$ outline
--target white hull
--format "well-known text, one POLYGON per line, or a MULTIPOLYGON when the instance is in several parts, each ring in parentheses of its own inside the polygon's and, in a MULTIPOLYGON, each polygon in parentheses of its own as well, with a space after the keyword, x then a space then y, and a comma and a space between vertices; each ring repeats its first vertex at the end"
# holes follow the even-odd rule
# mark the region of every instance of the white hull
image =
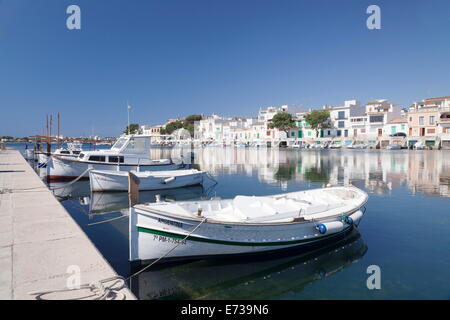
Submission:
POLYGON ((62 157, 52 157, 52 161, 49 163, 48 170, 48 178, 51 180, 58 180, 75 179, 83 174, 83 177, 88 178, 89 174, 87 170, 89 168, 96 170, 105 170, 118 171, 118 167, 120 171, 151 171, 174 170, 180 169, 185 165, 181 164, 169 163, 160 164, 146 165, 120 164, 120 167, 116 164, 100 163, 93 163, 67 159, 63 159, 62 157))
POLYGON ((187 240, 183 240, 190 230, 197 225, 187 221, 163 218, 159 216, 143 216, 140 211, 131 208, 130 226, 137 225, 130 230, 132 242, 130 256, 131 261, 140 260, 145 261, 157 259, 161 257, 169 258, 186 258, 259 253, 312 244, 343 234, 351 229, 353 225, 346 225, 341 231, 327 235, 321 235, 316 228, 316 223, 310 223, 294 225, 281 225, 270 227, 253 226, 237 227, 233 225, 222 225, 203 223, 187 240), (182 224, 184 228, 168 225, 168 223, 177 223, 182 224), (180 244, 172 252, 165 256, 176 244, 180 244))
POLYGON ((25 156, 27 160, 35 160, 35 153, 33 149, 26 149, 25 152, 25 156))
MULTIPOLYGON (((139 178, 139 190, 144 191, 170 189, 196 185, 202 184, 203 182, 204 172, 196 170, 177 170, 175 171, 149 172, 133 172, 133 174, 139 178)), ((95 192, 102 191, 127 191, 129 187, 128 176, 128 172, 114 171, 103 171, 93 170, 89 172, 91 191, 95 192)))
MULTIPOLYGON (((258 220, 264 222, 232 222, 219 221, 203 217, 189 218, 184 218, 182 211, 178 210, 181 214, 171 214, 163 212, 165 207, 171 204, 137 205, 131 209, 130 218, 130 261, 139 260, 143 261, 159 259, 182 259, 198 257, 232 255, 260 253, 300 246, 307 246, 330 239, 334 238, 350 230, 354 225, 358 225, 363 214, 359 209, 367 199, 365 198, 358 202, 357 206, 350 211, 333 211, 333 214, 320 218, 321 213, 316 213, 314 218, 279 219, 268 222, 263 219, 258 220), (320 225, 337 226, 323 232, 318 228, 320 225)), ((211 200, 203 203, 202 206, 221 206, 220 200, 216 201, 211 200)), ((284 213, 276 213, 275 216, 282 216, 284 213)), ((258 197, 254 197, 256 203, 258 197)))

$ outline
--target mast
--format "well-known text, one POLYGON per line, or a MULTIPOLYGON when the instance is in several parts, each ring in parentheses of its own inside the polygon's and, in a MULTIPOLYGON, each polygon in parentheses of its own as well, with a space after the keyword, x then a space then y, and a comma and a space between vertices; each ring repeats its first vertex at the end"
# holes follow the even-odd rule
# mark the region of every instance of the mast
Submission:
POLYGON ((47 153, 49 153, 51 148, 49 142, 49 118, 47 113, 46 118, 46 132, 47 148, 47 153))
POLYGON ((60 136, 60 114, 58 111, 57 118, 57 147, 60 148, 59 138, 60 136))

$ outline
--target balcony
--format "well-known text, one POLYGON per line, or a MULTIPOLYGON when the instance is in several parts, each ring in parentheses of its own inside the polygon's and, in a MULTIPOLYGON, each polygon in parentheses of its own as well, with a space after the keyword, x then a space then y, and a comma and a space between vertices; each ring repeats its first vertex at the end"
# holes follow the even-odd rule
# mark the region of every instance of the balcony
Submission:
POLYGON ((450 118, 442 118, 438 119, 437 123, 442 124, 450 124, 450 118))

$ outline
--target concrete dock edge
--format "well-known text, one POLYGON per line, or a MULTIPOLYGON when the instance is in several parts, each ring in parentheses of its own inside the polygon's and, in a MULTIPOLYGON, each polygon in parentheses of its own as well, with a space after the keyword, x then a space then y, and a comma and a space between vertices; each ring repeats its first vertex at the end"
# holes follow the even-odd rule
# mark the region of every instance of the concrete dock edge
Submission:
MULTIPOLYGON (((0 299, 9 300, 36 299, 28 293, 35 291, 66 289, 68 283, 75 283, 78 269, 80 284, 93 283, 118 275, 101 254, 76 222, 53 195, 31 167, 18 150, 0 150, 0 299)), ((56 299, 73 299, 86 295, 78 291, 60 293, 53 293, 47 298, 56 299)), ((129 289, 125 287, 116 292, 116 297, 123 299, 136 299, 129 289)))

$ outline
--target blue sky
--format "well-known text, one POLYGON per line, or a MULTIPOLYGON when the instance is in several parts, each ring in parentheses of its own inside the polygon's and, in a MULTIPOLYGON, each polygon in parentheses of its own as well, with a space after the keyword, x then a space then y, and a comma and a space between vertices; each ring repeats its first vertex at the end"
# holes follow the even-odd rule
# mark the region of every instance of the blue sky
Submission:
POLYGON ((132 0, 43 0, 39 1, 0 0, 0 135, 27 136, 43 129, 46 114, 61 112, 63 134, 72 136, 91 135, 118 136, 127 122, 127 100, 133 106, 131 121, 151 125, 162 123, 167 119, 197 113, 248 116, 256 115, 259 108, 270 105, 295 104, 300 106, 318 108, 325 104, 336 105, 353 98, 366 102, 374 98, 386 98, 403 106, 426 97, 450 95, 450 0, 415 1, 343 0, 160 0, 156 1, 132 0), (75 3, 81 7, 81 30, 67 30, 66 25, 66 7, 75 3), (381 7, 381 30, 368 30, 366 26, 366 9, 372 3, 381 7))

